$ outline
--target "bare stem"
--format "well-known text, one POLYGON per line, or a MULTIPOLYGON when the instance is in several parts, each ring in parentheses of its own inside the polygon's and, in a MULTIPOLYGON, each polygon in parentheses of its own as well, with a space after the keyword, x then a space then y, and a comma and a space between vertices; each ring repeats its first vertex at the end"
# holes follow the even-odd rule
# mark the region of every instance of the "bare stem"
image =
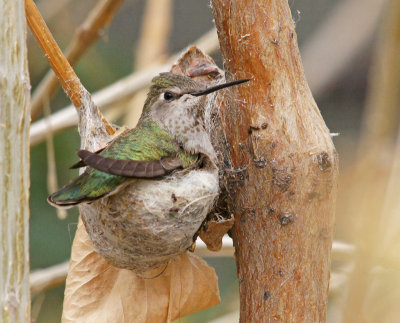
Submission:
MULTIPOLYGON (((73 66, 86 51, 101 35, 102 29, 110 23, 117 10, 122 2, 122 0, 104 0, 99 2, 97 6, 90 12, 87 18, 81 26, 77 30, 73 39, 67 49, 65 56, 72 66, 73 66)), ((31 117, 33 121, 39 118, 43 108, 43 100, 50 100, 57 90, 59 86, 56 76, 52 70, 50 70, 38 85, 32 97, 31 110, 31 117)))
POLYGON ((0 322, 30 323, 29 262, 29 191, 30 181, 29 172, 30 168, 29 151, 29 116, 30 86, 28 69, 26 39, 26 24, 23 0, 10 1, 6 0, 0 0, 0 126, 0 266, 0 322))
POLYGON ((68 61, 63 54, 44 21, 33 0, 25 0, 25 7, 28 24, 39 45, 42 49, 46 57, 61 83, 64 89, 76 108, 81 107, 81 98, 82 86, 77 76, 68 61))
MULTIPOLYGON (((97 110, 92 100, 90 95, 81 83, 79 79, 53 37, 36 6, 32 0, 26 0, 25 5, 26 17, 30 28, 43 52, 61 83, 64 90, 71 100, 75 108, 84 110, 92 108, 97 110)), ((112 134, 116 131, 99 112, 93 115, 104 124, 105 129, 108 134, 112 134)), ((82 111, 81 110, 80 115, 86 111, 82 111)))

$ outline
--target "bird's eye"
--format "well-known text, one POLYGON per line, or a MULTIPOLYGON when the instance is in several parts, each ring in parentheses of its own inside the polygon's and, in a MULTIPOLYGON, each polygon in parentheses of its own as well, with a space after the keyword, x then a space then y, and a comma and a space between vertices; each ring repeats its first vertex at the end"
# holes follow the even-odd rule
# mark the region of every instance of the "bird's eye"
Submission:
POLYGON ((165 92, 164 95, 164 99, 168 101, 172 100, 174 98, 174 94, 170 92, 165 92))

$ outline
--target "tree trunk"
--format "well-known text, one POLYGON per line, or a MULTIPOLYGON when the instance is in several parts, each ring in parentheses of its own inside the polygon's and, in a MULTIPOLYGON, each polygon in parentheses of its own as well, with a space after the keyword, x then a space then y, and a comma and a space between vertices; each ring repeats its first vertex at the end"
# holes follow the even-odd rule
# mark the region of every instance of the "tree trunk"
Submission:
POLYGON ((10 1, 6 0, 0 0, 0 159, 0 283, 0 293, 1 311, 0 322, 30 322, 29 262, 29 236, 28 232, 29 218, 29 127, 30 117, 29 108, 30 89, 27 60, 26 37, 26 24, 23 0, 10 1))
POLYGON ((252 0, 233 1, 225 0, 213 0, 212 5, 228 80, 249 77, 253 80, 246 85, 231 88, 235 99, 229 106, 220 110, 236 176, 228 189, 228 208, 235 218, 233 232, 239 282, 241 322, 324 322, 326 317, 331 245, 333 236, 335 201, 337 186, 338 164, 336 152, 326 127, 306 82, 299 54, 295 30, 287 0, 264 1, 252 0))

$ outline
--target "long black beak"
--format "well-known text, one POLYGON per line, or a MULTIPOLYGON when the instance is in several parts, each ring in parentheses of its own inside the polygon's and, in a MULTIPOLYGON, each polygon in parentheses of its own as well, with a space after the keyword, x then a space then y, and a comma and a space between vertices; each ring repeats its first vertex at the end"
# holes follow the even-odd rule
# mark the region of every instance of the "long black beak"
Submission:
POLYGON ((188 93, 194 96, 202 96, 219 90, 225 88, 240 84, 246 82, 250 81, 252 79, 239 79, 241 80, 237 80, 230 82, 221 84, 211 87, 208 88, 202 91, 188 93))

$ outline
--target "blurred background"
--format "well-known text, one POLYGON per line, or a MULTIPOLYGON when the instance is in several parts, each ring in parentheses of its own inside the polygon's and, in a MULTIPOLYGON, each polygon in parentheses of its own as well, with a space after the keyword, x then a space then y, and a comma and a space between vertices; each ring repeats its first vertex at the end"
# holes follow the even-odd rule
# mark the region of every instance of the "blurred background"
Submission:
MULTIPOLYGON (((337 207, 335 241, 333 253, 331 286, 327 322, 400 322, 400 239, 397 233, 400 227, 400 205, 398 199, 400 187, 400 140, 398 135, 400 91, 400 0, 289 0, 305 70, 310 87, 332 136, 340 158, 340 183, 337 207)), ((130 75, 136 71, 147 71, 151 79, 159 65, 167 63, 172 55, 195 43, 205 50, 222 66, 209 0, 124 0, 109 25, 103 29, 101 38, 85 51, 74 67, 83 84, 91 93, 95 93, 130 75)), ((81 144, 73 120, 62 112, 70 103, 66 95, 59 90, 52 100, 37 100, 31 130, 31 205, 30 238, 31 268, 33 272, 62 263, 69 259, 72 242, 77 225, 77 209, 68 210, 68 214, 58 212, 45 201, 49 193, 76 176, 78 172, 67 169, 77 160, 75 152, 81 144), (49 123, 54 135, 48 128, 49 123)), ((38 0, 37 4, 61 49, 67 49, 77 30, 103 1, 90 0, 38 0)), ((182 322, 238 322, 238 288, 234 259, 228 256, 205 259, 217 270, 222 300, 220 305, 178 320, 182 322)), ((145 81, 136 87, 139 91, 126 91, 114 104, 104 103, 105 115, 116 124, 132 126, 136 121, 143 103, 145 81)), ((55 287, 45 291, 41 287, 33 292, 33 315, 37 322, 59 322, 61 316, 64 285, 57 282, 55 287)), ((28 31, 29 64, 34 102, 38 86, 50 68, 32 35, 28 31)))

